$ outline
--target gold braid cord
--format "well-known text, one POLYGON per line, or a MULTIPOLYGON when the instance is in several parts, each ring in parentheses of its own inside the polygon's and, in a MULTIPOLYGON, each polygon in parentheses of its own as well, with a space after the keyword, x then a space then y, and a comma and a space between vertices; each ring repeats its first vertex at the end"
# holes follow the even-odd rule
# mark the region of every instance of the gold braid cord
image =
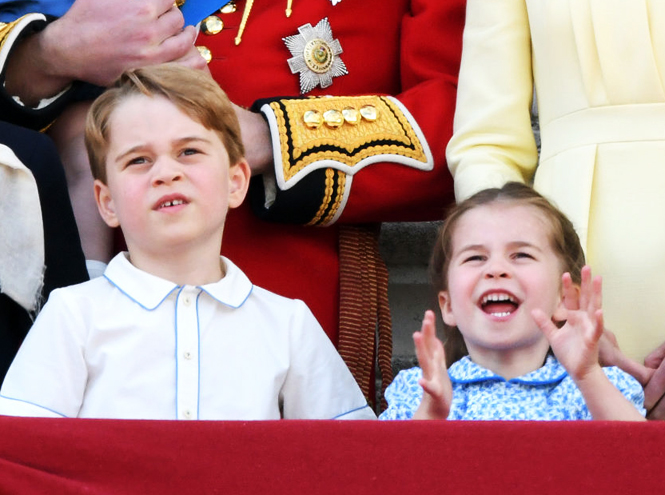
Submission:
MULTIPOLYGON (((381 387, 382 397, 385 389, 392 380, 392 335, 390 311, 388 303, 388 272, 378 250, 379 225, 345 225, 340 228, 340 314, 338 350, 357 381, 369 403, 374 406, 376 401, 372 394, 376 355, 382 382, 381 387)), ((382 409, 386 407, 382 398, 382 409)))
POLYGON ((2 49, 6 42, 9 35, 12 30, 16 25, 19 21, 15 21, 10 23, 4 23, 0 22, 0 49, 2 49))

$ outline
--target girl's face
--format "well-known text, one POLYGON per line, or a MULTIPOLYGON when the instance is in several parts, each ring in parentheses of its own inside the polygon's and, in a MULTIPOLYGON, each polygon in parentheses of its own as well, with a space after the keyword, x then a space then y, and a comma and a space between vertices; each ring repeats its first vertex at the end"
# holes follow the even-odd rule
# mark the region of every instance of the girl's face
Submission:
POLYGON ((551 239, 552 228, 547 219, 536 207, 507 202, 497 202, 472 209, 462 215, 453 231, 452 252, 447 275, 449 289, 438 294, 443 319, 449 326, 457 326, 463 337, 470 355, 475 362, 482 364, 502 353, 517 351, 541 352, 544 356, 550 346, 530 314, 533 309, 538 308, 560 321, 564 316, 561 292, 562 263, 552 248, 551 239))

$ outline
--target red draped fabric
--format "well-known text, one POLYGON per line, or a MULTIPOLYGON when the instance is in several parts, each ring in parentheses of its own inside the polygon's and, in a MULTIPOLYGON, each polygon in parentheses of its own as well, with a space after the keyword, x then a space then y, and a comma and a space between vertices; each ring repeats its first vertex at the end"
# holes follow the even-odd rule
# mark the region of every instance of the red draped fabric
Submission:
POLYGON ((665 424, 653 422, 643 424, 611 422, 379 422, 347 421, 191 422, 8 418, 0 418, 0 494, 176 494, 203 493, 238 494, 356 494, 365 493, 396 494, 437 493, 528 494, 659 493, 665 485, 665 424))

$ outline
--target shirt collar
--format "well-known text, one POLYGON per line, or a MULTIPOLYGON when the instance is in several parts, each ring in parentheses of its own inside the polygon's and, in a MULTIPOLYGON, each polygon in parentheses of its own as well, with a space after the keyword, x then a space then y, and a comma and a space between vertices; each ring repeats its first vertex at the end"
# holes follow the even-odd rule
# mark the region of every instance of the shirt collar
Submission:
MULTIPOLYGON (((473 362, 468 355, 451 365, 448 371, 452 382, 455 383, 471 383, 485 381, 506 381, 504 378, 481 366, 473 362)), ((508 380, 508 382, 534 385, 549 384, 554 384, 560 382, 567 374, 565 369, 554 356, 548 355, 544 365, 540 368, 523 376, 508 380)))
MULTIPOLYGON (((181 288, 179 285, 141 270, 136 267, 129 262, 127 252, 116 255, 105 270, 104 277, 119 290, 128 297, 147 310, 154 310, 173 292, 181 288)), ((241 307, 252 292, 253 285, 246 275, 234 264, 228 258, 220 257, 226 268, 226 275, 218 282, 197 287, 222 304, 235 308, 241 307)))

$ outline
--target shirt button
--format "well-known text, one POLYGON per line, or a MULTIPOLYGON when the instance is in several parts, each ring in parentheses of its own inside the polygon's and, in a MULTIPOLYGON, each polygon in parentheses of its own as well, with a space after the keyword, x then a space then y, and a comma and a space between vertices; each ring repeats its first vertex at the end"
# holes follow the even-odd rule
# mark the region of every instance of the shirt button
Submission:
POLYGON ((190 360, 192 359, 192 355, 191 352, 187 351, 188 352, 184 352, 183 355, 186 360, 190 360))
POLYGON ((183 299, 183 304, 186 306, 190 306, 191 302, 191 298, 189 296, 185 296, 183 299))
POLYGON ((185 418, 186 419, 190 419, 192 418, 192 414, 191 410, 188 409, 184 411, 183 414, 185 418))

